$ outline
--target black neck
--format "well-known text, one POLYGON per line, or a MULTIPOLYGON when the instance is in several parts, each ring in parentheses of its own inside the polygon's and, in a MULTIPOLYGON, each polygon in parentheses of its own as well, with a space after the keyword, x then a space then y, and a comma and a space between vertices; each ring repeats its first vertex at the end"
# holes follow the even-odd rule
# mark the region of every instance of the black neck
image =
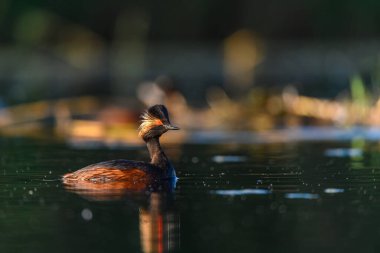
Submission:
POLYGON ((151 164, 155 165, 163 169, 166 169, 168 166, 168 159, 165 154, 160 145, 159 139, 158 137, 154 137, 147 140, 146 141, 148 150, 149 150, 151 160, 151 164))

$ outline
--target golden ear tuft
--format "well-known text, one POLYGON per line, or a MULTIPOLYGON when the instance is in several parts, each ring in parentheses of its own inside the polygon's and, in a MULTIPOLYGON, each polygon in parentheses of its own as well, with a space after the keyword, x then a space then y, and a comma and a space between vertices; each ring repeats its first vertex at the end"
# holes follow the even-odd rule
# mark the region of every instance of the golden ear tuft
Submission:
POLYGON ((152 128, 163 124, 161 120, 156 118, 147 111, 145 111, 141 116, 141 123, 139 127, 139 136, 141 137, 143 136, 152 128))

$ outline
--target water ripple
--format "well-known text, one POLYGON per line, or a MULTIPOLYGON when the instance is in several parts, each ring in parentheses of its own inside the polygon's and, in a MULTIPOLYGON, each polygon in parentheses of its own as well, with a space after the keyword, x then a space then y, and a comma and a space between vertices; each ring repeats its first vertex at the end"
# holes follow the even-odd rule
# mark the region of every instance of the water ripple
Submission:
POLYGON ((219 195, 231 196, 250 195, 263 195, 270 194, 271 192, 271 191, 264 189, 242 189, 240 190, 235 189, 231 190, 217 190, 210 192, 219 195))
POLYGON ((285 193, 285 198, 292 199, 318 199, 319 197, 319 195, 318 194, 306 193, 287 193, 286 195, 285 193))

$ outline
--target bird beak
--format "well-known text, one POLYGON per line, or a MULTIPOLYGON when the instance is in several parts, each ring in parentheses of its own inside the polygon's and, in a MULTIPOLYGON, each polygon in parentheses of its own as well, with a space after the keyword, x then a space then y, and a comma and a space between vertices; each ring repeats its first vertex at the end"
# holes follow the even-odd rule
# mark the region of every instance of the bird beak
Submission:
POLYGON ((179 130, 180 128, 176 126, 170 125, 165 125, 165 128, 168 130, 179 130))

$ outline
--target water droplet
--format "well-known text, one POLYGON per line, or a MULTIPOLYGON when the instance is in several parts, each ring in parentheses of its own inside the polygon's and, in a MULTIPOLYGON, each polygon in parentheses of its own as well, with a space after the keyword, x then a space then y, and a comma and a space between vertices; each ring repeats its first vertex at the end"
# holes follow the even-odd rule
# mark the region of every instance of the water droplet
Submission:
POLYGON ((278 209, 279 213, 283 214, 284 213, 286 212, 287 208, 285 205, 280 205, 278 209))
POLYGON ((88 221, 92 220, 93 216, 93 214, 91 210, 87 208, 86 208, 82 210, 81 215, 84 220, 88 221))
POLYGON ((199 162, 199 158, 197 157, 192 157, 191 161, 193 161, 191 162, 195 164, 199 162))

